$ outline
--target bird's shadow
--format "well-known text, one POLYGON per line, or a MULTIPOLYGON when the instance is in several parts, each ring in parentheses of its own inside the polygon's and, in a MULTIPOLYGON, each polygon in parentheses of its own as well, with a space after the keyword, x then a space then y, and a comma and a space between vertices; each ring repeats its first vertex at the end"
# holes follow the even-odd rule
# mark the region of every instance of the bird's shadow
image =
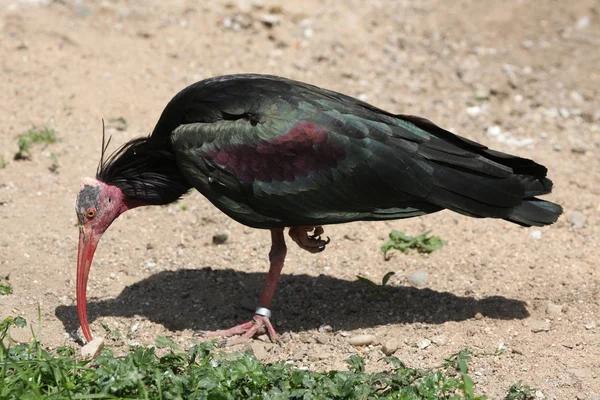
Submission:
MULTIPOLYGON (((274 321, 280 331, 304 331, 328 324, 337 329, 350 330, 388 324, 407 324, 419 322, 433 324, 470 319, 478 312, 489 318, 500 319, 522 319, 530 316, 523 301, 497 296, 486 297, 480 300, 470 297, 462 297, 446 292, 410 287, 385 286, 375 290, 363 282, 356 280, 350 281, 323 275, 315 277, 303 275, 285 275, 281 277, 273 307, 274 321)), ((188 329, 199 330, 222 329, 249 320, 265 279, 265 273, 249 273, 230 269, 218 270, 206 268, 197 270, 187 269, 159 272, 124 289, 119 296, 113 299, 87 302, 90 322, 104 316, 132 317, 140 315, 173 331, 188 329)), ((76 307, 63 305, 56 308, 56 315, 63 323, 68 332, 74 332, 78 326, 76 307)))

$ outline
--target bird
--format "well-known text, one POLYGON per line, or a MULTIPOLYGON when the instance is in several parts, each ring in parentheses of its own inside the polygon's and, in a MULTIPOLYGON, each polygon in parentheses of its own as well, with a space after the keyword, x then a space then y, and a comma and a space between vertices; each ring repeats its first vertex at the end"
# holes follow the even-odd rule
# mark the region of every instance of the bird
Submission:
POLYGON ((280 342, 271 320, 271 308, 275 291, 287 252, 284 229, 299 247, 311 253, 322 252, 331 240, 324 236, 324 226, 355 221, 385 221, 421 216, 447 209, 469 217, 502 219, 522 226, 543 226, 555 223, 563 211, 560 205, 536 197, 551 192, 553 185, 547 174, 547 168, 531 160, 490 149, 484 145, 452 133, 421 117, 390 113, 353 97, 305 83, 271 75, 255 74, 236 74, 208 78, 184 88, 169 101, 150 135, 132 139, 105 157, 110 139, 106 142, 103 134, 101 155, 95 177, 83 178, 76 201, 79 235, 76 288, 77 312, 84 337, 89 342, 93 337, 88 323, 86 299, 87 282, 95 251, 102 235, 120 214, 141 206, 166 205, 175 202, 194 188, 225 214, 243 225, 270 231, 271 245, 268 257, 270 266, 257 309, 249 321, 229 329, 205 332, 205 336, 226 338, 219 344, 226 346, 246 342, 258 334, 267 333, 272 341, 280 342))

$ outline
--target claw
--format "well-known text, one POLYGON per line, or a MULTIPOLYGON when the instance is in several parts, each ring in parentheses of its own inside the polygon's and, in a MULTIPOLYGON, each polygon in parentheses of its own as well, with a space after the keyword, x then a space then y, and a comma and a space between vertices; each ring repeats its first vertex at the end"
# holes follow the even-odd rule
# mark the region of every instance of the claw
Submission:
POLYGON ((289 231, 289 235, 301 248, 312 253, 318 253, 323 251, 330 242, 330 238, 323 240, 321 236, 324 232, 323 227, 319 226, 314 227, 312 226, 300 226, 298 227, 291 227, 289 231), (310 235, 307 233, 313 231, 310 235))
POLYGON ((255 336, 262 334, 266 332, 273 343, 282 344, 282 342, 272 325, 269 318, 261 315, 255 314, 252 320, 234 327, 226 330, 210 331, 197 331, 204 337, 228 337, 217 344, 218 347, 226 347, 247 342, 255 336), (234 336, 238 337, 230 338, 234 336))

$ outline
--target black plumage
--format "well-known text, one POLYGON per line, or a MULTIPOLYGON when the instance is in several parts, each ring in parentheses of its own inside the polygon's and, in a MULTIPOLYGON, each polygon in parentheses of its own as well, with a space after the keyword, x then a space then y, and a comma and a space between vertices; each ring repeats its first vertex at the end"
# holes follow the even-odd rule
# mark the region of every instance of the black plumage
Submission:
MULTIPOLYGON (((396 219, 426 214, 446 208, 468 216, 501 218, 518 224, 539 226, 554 222, 561 213, 560 206, 533 197, 551 192, 552 184, 546 176, 546 168, 530 160, 498 152, 472 141, 453 134, 420 117, 392 114, 350 97, 303 83, 266 75, 234 75, 209 79, 193 84, 176 95, 167 106, 150 137, 128 145, 118 157, 112 157, 108 170, 130 169, 138 176, 148 177, 160 169, 162 177, 173 182, 177 191, 159 183, 152 201, 173 200, 192 185, 224 212, 241 223, 258 228, 269 228, 299 225, 319 225, 362 220, 396 219), (150 150, 133 157, 131 151, 146 147, 150 150), (151 162, 140 161, 145 153, 151 162), (161 165, 156 171, 147 165, 161 165), (140 175, 140 168, 151 168, 140 175), (316 128, 323 134, 313 134, 316 128), (130 156, 128 161, 119 160, 130 156)), ((147 189, 140 181, 118 173, 99 174, 99 178, 138 194, 147 189)))

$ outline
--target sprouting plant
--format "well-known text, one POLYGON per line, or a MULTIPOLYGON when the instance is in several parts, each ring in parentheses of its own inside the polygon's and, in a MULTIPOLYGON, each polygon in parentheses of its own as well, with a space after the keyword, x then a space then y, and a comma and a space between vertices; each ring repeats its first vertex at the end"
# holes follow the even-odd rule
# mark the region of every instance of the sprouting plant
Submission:
POLYGON ((427 231, 415 237, 406 234, 397 230, 392 230, 389 235, 389 239, 381 248, 381 250, 387 258, 387 253, 391 250, 398 250, 406 254, 410 249, 414 249, 422 253, 430 253, 443 247, 446 243, 438 236, 426 236, 432 231, 427 231))
POLYGON ((55 130, 44 125, 43 127, 35 127, 17 136, 17 145, 19 150, 15 153, 14 158, 16 160, 27 160, 31 158, 31 145, 36 144, 44 144, 46 147, 48 144, 55 143, 58 139, 55 130))
POLYGON ((517 382, 510 387, 508 392, 506 396, 506 400, 533 400, 536 398, 535 394, 536 390, 527 385, 522 385, 522 382, 517 382))

